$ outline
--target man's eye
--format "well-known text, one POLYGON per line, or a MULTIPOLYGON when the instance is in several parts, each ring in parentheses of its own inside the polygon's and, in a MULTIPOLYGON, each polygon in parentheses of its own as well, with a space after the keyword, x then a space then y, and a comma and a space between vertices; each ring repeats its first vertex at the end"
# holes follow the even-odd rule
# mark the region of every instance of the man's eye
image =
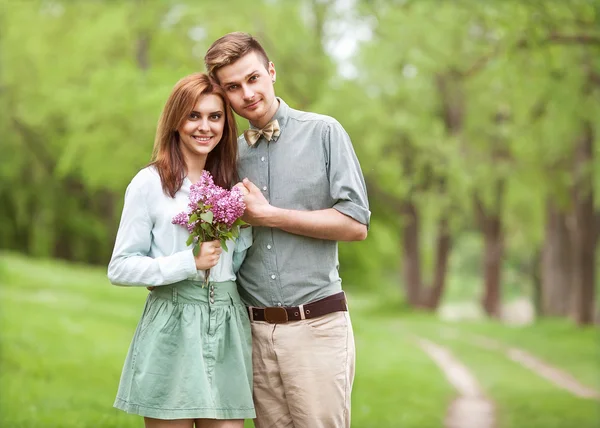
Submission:
POLYGON ((254 81, 258 79, 259 76, 257 75, 253 75, 252 77, 251 75, 250 81, 254 81))
POLYGON ((236 85, 232 85, 227 88, 228 91, 232 91, 236 90, 238 86, 236 85))

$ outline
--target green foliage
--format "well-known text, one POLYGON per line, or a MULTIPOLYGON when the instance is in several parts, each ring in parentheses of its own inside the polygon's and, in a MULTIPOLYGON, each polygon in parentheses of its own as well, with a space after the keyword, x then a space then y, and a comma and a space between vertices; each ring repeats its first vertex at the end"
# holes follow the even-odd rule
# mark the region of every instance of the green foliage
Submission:
MULTIPOLYGON (((218 0, 58 1, 34 0, 22 1, 0 0, 0 94, 2 149, 0 164, 0 234, 1 246, 40 256, 52 256, 104 264, 110 256, 125 190, 130 178, 150 160, 157 119, 171 87, 184 75, 203 69, 203 56, 212 41, 229 31, 249 31, 261 39, 278 71, 276 90, 292 107, 328 114, 339 120, 351 136, 369 187, 373 222, 367 242, 341 245, 341 268, 349 285, 398 282, 401 257, 402 204, 410 200, 422 215, 424 272, 429 276, 434 256, 433 239, 439 218, 447 215, 454 238, 476 229, 473 201, 476 195, 488 212, 499 212, 504 220, 508 256, 531 258, 543 239, 546 203, 550 199, 568 210, 574 181, 572 171, 575 143, 586 121, 592 124, 595 141, 595 160, 585 170, 594 177, 595 202, 600 201, 600 141, 598 92, 600 71, 598 1, 581 0, 558 2, 362 0, 345 13, 332 1, 232 1, 226 6, 218 0), (357 36, 359 43, 344 66, 354 68, 352 78, 341 77, 334 47, 342 27, 348 29, 341 41, 357 36), (499 198, 496 184, 503 183, 505 192, 499 198)), ((240 130, 248 126, 238 117, 240 130)))

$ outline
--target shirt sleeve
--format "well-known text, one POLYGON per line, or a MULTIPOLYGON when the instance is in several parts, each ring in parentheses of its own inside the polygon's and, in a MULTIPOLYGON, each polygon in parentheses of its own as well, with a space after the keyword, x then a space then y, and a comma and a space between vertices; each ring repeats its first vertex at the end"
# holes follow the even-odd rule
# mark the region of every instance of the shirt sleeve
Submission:
POLYGON ((252 233, 252 227, 248 227, 240 229, 240 234, 237 239, 235 245, 233 256, 233 272, 236 273, 238 272, 246 256, 248 248, 252 245, 253 240, 252 233))
POLYGON ((366 186, 359 162, 354 150, 349 136, 340 124, 336 120, 326 128, 325 142, 328 149, 328 175, 330 183, 331 198, 336 201, 333 208, 342 213, 369 227, 371 213, 369 209, 366 186))
POLYGON ((153 258, 149 256, 152 240, 153 223, 146 206, 146 198, 142 188, 134 179, 127 188, 125 196, 124 206, 113 252, 108 268, 108 278, 113 285, 134 286, 159 286, 174 283, 192 277, 197 274, 192 249, 181 251, 168 256, 153 258))

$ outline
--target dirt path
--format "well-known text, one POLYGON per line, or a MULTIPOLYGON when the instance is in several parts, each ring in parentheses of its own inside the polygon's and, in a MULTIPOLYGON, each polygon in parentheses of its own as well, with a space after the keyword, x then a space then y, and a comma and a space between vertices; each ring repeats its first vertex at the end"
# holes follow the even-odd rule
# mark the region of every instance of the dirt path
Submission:
POLYGON ((445 428, 494 428, 494 404, 485 397, 476 379, 467 368, 459 361, 445 348, 426 339, 416 338, 417 342, 425 352, 429 355, 445 374, 448 380, 454 387, 459 395, 451 404, 446 415, 445 422, 445 428))
POLYGON ((499 342, 486 337, 475 335, 469 335, 466 340, 477 346, 487 349, 495 350, 503 352, 508 358, 525 367, 561 388, 580 398, 600 400, 600 392, 583 385, 572 376, 566 372, 555 367, 538 358, 524 350, 514 347, 506 346, 499 342))

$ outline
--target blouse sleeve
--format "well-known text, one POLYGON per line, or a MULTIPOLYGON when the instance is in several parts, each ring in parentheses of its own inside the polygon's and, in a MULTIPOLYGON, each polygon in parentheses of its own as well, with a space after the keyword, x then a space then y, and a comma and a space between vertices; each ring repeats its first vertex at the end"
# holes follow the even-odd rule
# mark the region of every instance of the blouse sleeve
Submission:
POLYGON ((125 196, 124 206, 113 252, 108 268, 108 278, 112 284, 126 286, 159 286, 174 283, 192 277, 197 273, 192 249, 187 249, 168 256, 153 258, 148 256, 151 247, 153 222, 147 210, 145 193, 135 178, 127 188, 125 196))
POLYGON ((236 273, 238 272, 245 258, 248 249, 252 244, 253 240, 252 233, 252 227, 248 227, 240 229, 240 234, 237 239, 235 245, 233 256, 233 272, 236 273))

